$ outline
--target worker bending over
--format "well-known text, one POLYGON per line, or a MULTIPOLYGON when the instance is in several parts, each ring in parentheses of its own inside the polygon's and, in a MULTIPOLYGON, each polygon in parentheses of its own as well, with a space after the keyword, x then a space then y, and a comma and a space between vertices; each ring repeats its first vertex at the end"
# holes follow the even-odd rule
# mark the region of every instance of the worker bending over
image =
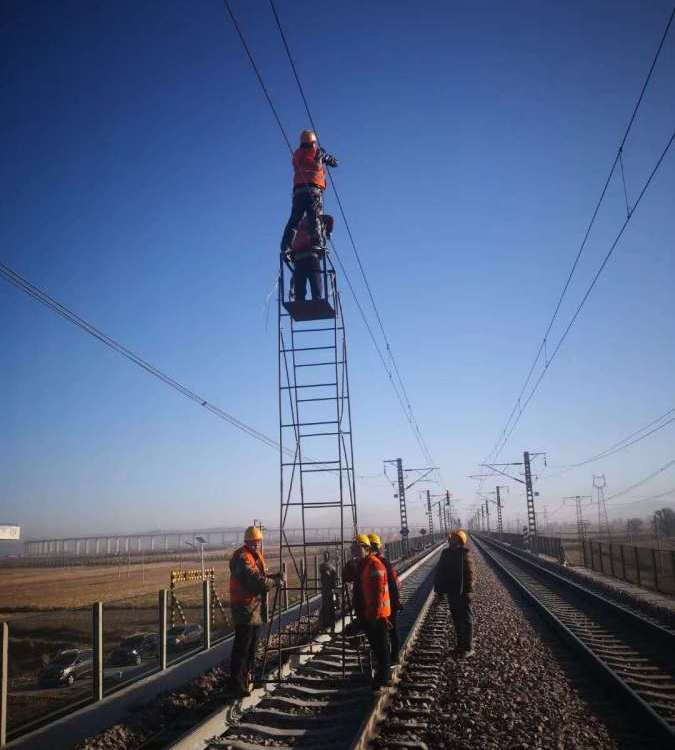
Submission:
MULTIPOLYGON (((309 283, 312 301, 322 298, 321 251, 316 250, 310 230, 310 223, 306 214, 300 223, 297 232, 291 246, 289 257, 293 264, 293 289, 295 301, 305 301, 307 281, 309 283)), ((333 217, 329 215, 321 215, 320 220, 325 237, 329 237, 332 233, 334 224, 333 217)))
POLYGON ((290 250, 298 225, 306 213, 313 248, 319 251, 325 249, 326 243, 320 218, 323 212, 323 193, 326 187, 326 172, 324 164, 336 168, 339 162, 319 146, 317 136, 313 131, 303 130, 300 137, 300 147, 293 153, 292 162, 294 171, 292 207, 291 213, 283 234, 281 245, 281 252, 286 254, 290 250))
POLYGON ((442 553, 436 568, 434 586, 436 593, 446 594, 454 626, 457 645, 455 656, 459 658, 472 656, 474 652, 472 647, 474 618, 474 613, 471 603, 474 587, 474 571, 472 554, 468 547, 468 535, 462 530, 453 530, 448 538, 448 546, 442 553))
POLYGON ((400 597, 398 574, 396 570, 383 553, 381 539, 375 532, 368 535, 373 553, 385 567, 387 574, 387 580, 389 591, 391 610, 389 621, 390 626, 388 633, 390 643, 391 661, 392 664, 398 664, 399 660, 400 642, 397 624, 397 618, 398 612, 403 608, 400 597))
POLYGON ((230 664, 230 688, 240 697, 250 694, 249 686, 254 672, 256 648, 260 626, 267 621, 267 592, 276 586, 280 586, 283 581, 281 574, 269 574, 262 553, 262 543, 263 535, 260 528, 252 526, 245 530, 244 545, 235 551, 229 562, 230 576, 230 602, 235 635, 230 664))
POLYGON ((372 552, 369 538, 364 534, 357 534, 352 545, 352 561, 346 565, 343 577, 345 581, 353 582, 353 604, 358 627, 364 631, 375 657, 376 664, 373 686, 376 690, 390 682, 390 654, 388 633, 391 610, 386 567, 372 552))

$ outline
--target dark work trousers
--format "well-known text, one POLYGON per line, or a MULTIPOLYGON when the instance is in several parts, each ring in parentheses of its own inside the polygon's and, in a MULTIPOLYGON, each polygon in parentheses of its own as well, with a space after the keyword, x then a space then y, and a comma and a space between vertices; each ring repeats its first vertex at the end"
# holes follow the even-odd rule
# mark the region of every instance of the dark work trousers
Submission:
POLYGON ((330 629, 334 632, 336 621, 336 616, 334 592, 332 587, 323 587, 321 594, 320 624, 322 629, 330 629))
POLYGON ((388 632, 390 644, 391 658, 391 662, 395 664, 399 661, 400 641, 397 621, 398 611, 392 609, 392 612, 389 621, 392 627, 388 632))
POLYGON ((380 686, 389 682, 390 676, 390 651, 389 638, 386 619, 378 619, 366 623, 365 630, 369 644, 374 654, 376 663, 375 670, 374 682, 376 686, 380 686))
POLYGON ((231 654, 230 671, 230 675, 231 683, 239 687, 247 687, 248 683, 248 673, 254 671, 255 665, 255 654, 259 631, 259 626, 251 625, 235 625, 235 636, 231 654))
POLYGON ((290 249, 296 234, 298 225, 306 213, 309 226, 309 231, 312 237, 313 245, 321 248, 325 247, 325 241, 321 216, 323 212, 323 193, 318 187, 302 187, 294 190, 293 195, 291 213, 283 234, 281 245, 281 252, 285 253, 290 249))
POLYGON ((317 300, 322 298, 322 281, 321 264, 317 254, 311 253, 309 256, 295 261, 293 277, 294 295, 296 301, 305 301, 307 280, 309 283, 312 300, 317 300))
POLYGON ((458 597, 452 597, 448 594, 448 604, 452 616, 457 642, 457 648, 462 651, 469 651, 472 647, 473 632, 474 620, 474 613, 470 602, 466 595, 458 597))

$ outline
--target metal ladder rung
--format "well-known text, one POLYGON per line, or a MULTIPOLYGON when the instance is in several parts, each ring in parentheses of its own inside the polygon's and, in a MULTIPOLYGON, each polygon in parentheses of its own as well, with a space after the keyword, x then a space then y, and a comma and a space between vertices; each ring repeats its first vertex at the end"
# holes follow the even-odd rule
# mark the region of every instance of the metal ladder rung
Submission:
POLYGON ((284 424, 283 422, 280 426, 283 428, 293 428, 306 426, 325 425, 335 424, 339 424, 340 422, 336 420, 330 420, 328 421, 299 422, 284 424))
MULTIPOLYGON (((299 403, 304 402, 333 401, 339 397, 331 396, 329 397, 320 397, 300 399, 295 400, 299 403)), ((338 398, 344 399, 348 399, 350 397, 347 395, 343 395, 338 398)))
MULTIPOLYGON (((339 463, 339 460, 335 460, 321 461, 303 461, 301 462, 303 466, 308 465, 317 465, 326 464, 339 463)), ((300 464, 300 460, 296 462, 282 462, 282 466, 295 466, 300 464)))
POLYGON ((335 382, 333 383, 322 383, 310 384, 287 386, 281 386, 281 390, 290 390, 303 388, 322 387, 337 387, 338 384, 335 382))
POLYGON ((304 351, 329 350, 333 350, 336 348, 334 344, 330 346, 301 347, 285 348, 279 350, 283 353, 295 352, 304 351))
POLYGON ((339 432, 324 432, 303 434, 298 436, 300 439, 309 437, 328 436, 347 435, 351 435, 351 431, 343 430, 339 432))
POLYGON ((317 332, 334 331, 336 330, 341 331, 345 329, 341 326, 337 327, 331 327, 309 328, 293 328, 293 333, 317 332))
POLYGON ((344 364, 345 363, 339 360, 337 361, 332 361, 315 363, 303 364, 297 364, 293 366, 296 368, 312 367, 323 366, 332 366, 344 364))

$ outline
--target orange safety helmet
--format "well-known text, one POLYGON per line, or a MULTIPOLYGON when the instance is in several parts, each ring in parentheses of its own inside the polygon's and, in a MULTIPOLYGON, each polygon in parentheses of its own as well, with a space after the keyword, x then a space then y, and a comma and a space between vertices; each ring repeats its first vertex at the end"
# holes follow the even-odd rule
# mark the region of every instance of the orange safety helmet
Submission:
POLYGON ((251 526, 246 529, 244 536, 244 541, 247 542, 258 541, 262 541, 263 537, 262 531, 259 527, 255 526, 251 526))
POLYGON ((466 545, 468 541, 468 536, 465 531, 461 530, 462 529, 458 529, 451 532, 448 537, 448 541, 450 541, 454 538, 458 539, 463 545, 466 545))
POLYGON ((311 130, 302 130, 300 137, 300 144, 317 144, 318 140, 315 132, 311 130))

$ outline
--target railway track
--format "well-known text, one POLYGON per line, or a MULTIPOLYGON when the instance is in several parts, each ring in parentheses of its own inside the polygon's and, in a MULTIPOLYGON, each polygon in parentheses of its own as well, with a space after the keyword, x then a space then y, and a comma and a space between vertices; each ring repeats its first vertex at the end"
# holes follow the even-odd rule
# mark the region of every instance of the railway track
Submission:
MULTIPOLYGON (((262 748, 320 748, 324 750, 346 750, 376 731, 377 717, 400 686, 400 675, 409 676, 405 662, 413 643, 417 643, 422 633, 427 641, 431 631, 424 629, 433 602, 432 575, 440 552, 438 548, 425 556, 401 575, 401 596, 404 607, 399 616, 399 626, 403 643, 402 658, 403 666, 395 670, 397 686, 374 693, 371 687, 367 665, 362 653, 351 647, 346 651, 346 668, 343 676, 342 657, 342 638, 338 635, 327 641, 318 653, 305 655, 293 673, 280 684, 268 683, 262 695, 248 699, 207 719, 168 746, 172 750, 258 750, 262 748)), ((433 653, 437 665, 441 653, 433 653)), ((420 670, 426 674, 432 670, 420 670)))
POLYGON ((620 700, 650 736, 666 744, 662 747, 672 747, 675 740, 675 633, 538 564, 533 560, 500 544, 481 539, 475 541, 488 560, 526 596, 573 648, 590 669, 612 688, 611 700, 620 700))

